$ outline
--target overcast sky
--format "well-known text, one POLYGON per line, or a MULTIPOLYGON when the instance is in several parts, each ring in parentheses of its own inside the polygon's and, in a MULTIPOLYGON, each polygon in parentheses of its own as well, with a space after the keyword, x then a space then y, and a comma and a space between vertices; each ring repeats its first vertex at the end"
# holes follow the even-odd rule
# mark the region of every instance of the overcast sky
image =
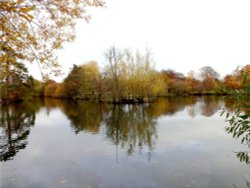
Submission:
POLYGON ((152 50, 157 70, 166 69, 172 69, 185 74, 192 70, 198 72, 200 67, 207 66, 211 66, 223 76, 228 73, 230 73, 238 66, 242 66, 250 63, 250 0, 106 0, 106 8, 91 9, 90 13, 92 18, 89 24, 81 22, 77 27, 77 37, 75 42, 65 45, 64 50, 59 53, 59 59, 63 68, 63 72, 67 74, 70 68, 74 64, 81 64, 90 60, 97 60, 100 65, 104 65, 103 54, 110 46, 115 45, 122 48, 140 49, 144 50, 146 45, 152 50))

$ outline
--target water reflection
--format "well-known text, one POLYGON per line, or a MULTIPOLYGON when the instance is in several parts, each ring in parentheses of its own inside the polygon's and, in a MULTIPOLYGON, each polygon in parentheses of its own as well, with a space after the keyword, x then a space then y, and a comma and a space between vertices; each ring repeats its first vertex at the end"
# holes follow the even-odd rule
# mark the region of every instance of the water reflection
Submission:
POLYGON ((83 131, 95 134, 99 133, 100 129, 100 126, 104 116, 110 109, 110 105, 105 104, 101 104, 87 101, 81 102, 83 101, 74 102, 66 100, 56 100, 47 98, 47 99, 43 100, 45 101, 45 105, 48 112, 52 109, 55 108, 60 108, 60 109, 67 117, 70 121, 71 122, 70 124, 72 128, 76 134, 80 132, 81 131, 83 131))
POLYGON ((205 96, 202 98, 203 100, 201 103, 201 114, 207 117, 211 117, 214 114, 220 109, 222 100, 220 100, 222 99, 216 96, 205 96))
MULTIPOLYGON (((102 104, 85 101, 71 102, 73 101, 51 99, 47 98, 17 105, 5 106, 1 106, 1 128, 3 135, 1 135, 0 153, 2 161, 12 159, 19 150, 25 148, 27 144, 27 138, 30 133, 30 129, 35 123, 35 115, 42 107, 46 109, 47 116, 54 109, 58 109, 66 115, 74 132, 77 134, 82 131, 94 134, 99 134, 103 124, 105 136, 110 142, 118 147, 125 149, 127 155, 131 155, 135 152, 140 153, 143 149, 147 150, 149 161, 157 141, 157 121, 160 116, 171 116, 180 111, 186 109, 189 115, 194 118, 197 114, 209 117, 218 111, 223 104, 231 112, 235 107, 235 101, 228 98, 224 98, 213 96, 206 96, 204 97, 178 97, 160 98, 154 103, 146 105, 122 105, 124 106, 114 105, 102 104)), ((249 123, 244 126, 237 126, 239 122, 232 123, 225 129, 235 137, 242 137, 242 144, 249 144, 250 134, 249 123)), ((249 152, 237 152, 237 156, 241 161, 245 161, 249 166, 249 152)), ((243 120, 246 122, 250 120, 243 120)), ((236 119, 236 115, 233 117, 236 119)))
MULTIPOLYGON (((225 121, 215 113, 222 107, 226 106, 231 115, 234 113, 234 107, 237 101, 221 97, 208 96, 204 97, 180 97, 160 98, 155 103, 144 105, 112 105, 95 103, 84 101, 73 102, 65 100, 45 99, 14 105, 1 107, 1 131, 0 154, 5 173, 3 177, 3 187, 117 187, 199 187, 203 188, 218 187, 246 187, 246 183, 249 178, 249 155, 244 146, 239 144, 224 132, 225 121), (237 152, 237 157, 244 163, 240 163, 233 152, 237 152), (241 173, 246 177, 246 182, 242 177, 241 173)), ((244 125, 244 130, 238 127, 227 124, 227 132, 243 140, 241 144, 249 144, 249 129, 244 125)))
POLYGON ((0 123, 1 121, 0 128, 1 132, 0 141, 0 161, 5 161, 13 159, 13 158, 19 150, 24 149, 28 143, 27 140, 28 135, 29 137, 31 126, 35 125, 35 114, 38 110, 39 112, 40 103, 35 103, 38 105, 36 105, 29 103, 21 103, 23 104, 1 106, 0 109, 0 123))
POLYGON ((106 136, 113 144, 117 146, 121 146, 121 148, 126 148, 127 154, 129 155, 133 154, 138 147, 139 152, 146 146, 148 150, 148 158, 150 161, 151 153, 153 150, 156 141, 157 135, 156 124, 156 120, 149 114, 147 110, 150 107, 142 105, 128 105, 124 106, 114 105, 111 110, 106 116, 104 121, 106 124, 106 136))
POLYGON ((155 102, 149 105, 151 106, 147 109, 149 115, 155 118, 159 118, 157 117, 168 115, 168 116, 173 115, 177 112, 185 109, 186 107, 193 106, 196 104, 199 99, 200 98, 192 97, 171 97, 167 98, 160 98, 155 102))

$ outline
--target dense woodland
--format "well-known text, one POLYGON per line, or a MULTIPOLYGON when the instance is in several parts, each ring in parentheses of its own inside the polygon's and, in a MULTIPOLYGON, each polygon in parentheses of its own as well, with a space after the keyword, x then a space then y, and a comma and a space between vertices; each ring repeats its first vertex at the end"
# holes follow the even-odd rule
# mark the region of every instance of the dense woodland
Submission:
POLYGON ((236 91, 243 94, 248 94, 250 79, 250 65, 236 68, 234 72, 225 76, 224 78, 220 79, 220 75, 211 66, 202 67, 198 73, 191 71, 187 76, 173 70, 167 70, 157 71, 154 67, 154 61, 150 52, 147 50, 143 53, 139 51, 134 52, 128 49, 119 49, 113 46, 104 53, 106 61, 105 66, 101 69, 96 61, 91 61, 81 65, 73 65, 69 73, 61 84, 49 79, 42 81, 36 80, 29 76, 24 64, 16 61, 13 59, 9 59, 0 65, 1 74, 0 78, 1 90, 1 102, 6 102, 17 101, 25 99, 30 99, 35 96, 45 97, 66 98, 76 100, 93 100, 116 103, 140 103, 149 102, 155 98, 160 96, 179 95, 220 95, 231 94, 236 91))

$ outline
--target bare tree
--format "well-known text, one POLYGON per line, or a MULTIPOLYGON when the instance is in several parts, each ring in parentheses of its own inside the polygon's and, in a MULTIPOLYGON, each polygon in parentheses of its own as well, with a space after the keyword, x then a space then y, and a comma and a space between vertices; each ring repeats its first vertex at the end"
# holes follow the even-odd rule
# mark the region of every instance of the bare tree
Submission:
POLYGON ((122 52, 114 46, 113 45, 110 49, 109 48, 105 54, 105 57, 108 62, 108 66, 106 68, 106 72, 108 76, 109 78, 110 76, 111 86, 112 96, 115 101, 119 100, 121 96, 121 90, 119 82, 120 82, 121 67, 123 56, 124 56, 122 52))

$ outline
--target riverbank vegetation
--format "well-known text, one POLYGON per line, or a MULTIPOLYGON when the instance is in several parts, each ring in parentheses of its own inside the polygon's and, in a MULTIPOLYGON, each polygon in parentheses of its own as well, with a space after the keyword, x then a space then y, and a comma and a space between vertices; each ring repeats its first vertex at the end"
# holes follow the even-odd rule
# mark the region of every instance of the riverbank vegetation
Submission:
POLYGON ((211 66, 202 67, 198 73, 191 71, 186 76, 183 74, 170 69, 158 71, 154 68, 154 61, 151 53, 148 49, 143 52, 126 49, 119 49, 113 46, 104 53, 106 61, 106 64, 101 69, 96 61, 91 61, 81 65, 74 65, 62 83, 58 83, 53 80, 47 79, 43 81, 36 80, 29 76, 27 70, 23 64, 11 59, 2 63, 0 67, 1 73, 0 79, 1 81, 1 102, 10 101, 17 101, 30 98, 34 96, 46 97, 63 98, 78 100, 92 100, 122 104, 125 103, 142 103, 149 102, 155 98, 161 96, 184 95, 224 95, 237 93, 244 94, 249 94, 250 88, 250 65, 238 68, 233 73, 226 75, 223 79, 211 66))
POLYGON ((93 100, 116 103, 140 103, 149 102, 156 97, 162 96, 185 95, 222 95, 233 94, 236 92, 243 94, 248 94, 250 77, 250 64, 240 68, 239 67, 232 73, 220 79, 220 75, 212 67, 208 66, 200 68, 200 72, 196 73, 191 70, 187 76, 183 74, 170 69, 158 71, 154 68, 154 61, 149 50, 147 50, 143 53, 139 51, 134 52, 127 49, 119 49, 113 46, 105 53, 106 63, 102 70, 94 60, 81 65, 74 65, 68 75, 61 84, 49 79, 45 82, 37 82, 34 93, 39 96, 62 98, 68 98, 76 100, 80 99, 85 100, 93 100))

